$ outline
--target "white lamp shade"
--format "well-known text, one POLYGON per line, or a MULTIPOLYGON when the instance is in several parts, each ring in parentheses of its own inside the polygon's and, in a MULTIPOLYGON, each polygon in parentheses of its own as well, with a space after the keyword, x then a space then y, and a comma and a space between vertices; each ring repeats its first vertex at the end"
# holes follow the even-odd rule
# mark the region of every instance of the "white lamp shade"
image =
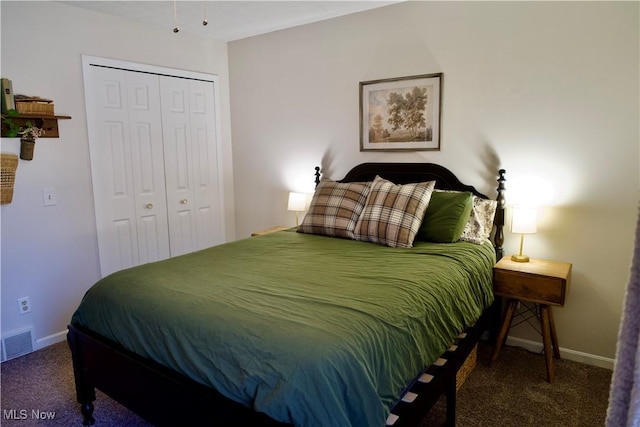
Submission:
POLYGON ((306 210, 306 195, 303 193, 290 192, 288 202, 288 211, 296 211, 301 212, 306 210))
POLYGON ((526 207, 518 206, 512 208, 511 229, 511 233, 524 234, 532 234, 537 232, 537 213, 535 207, 526 207))

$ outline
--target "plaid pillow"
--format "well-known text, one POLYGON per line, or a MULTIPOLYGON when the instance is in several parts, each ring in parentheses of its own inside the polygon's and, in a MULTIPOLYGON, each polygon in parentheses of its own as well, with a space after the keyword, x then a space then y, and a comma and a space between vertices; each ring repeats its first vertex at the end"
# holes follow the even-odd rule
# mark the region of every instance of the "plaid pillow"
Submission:
POLYGON ((354 239, 354 231, 359 217, 363 209, 371 187, 371 182, 340 183, 324 178, 318 185, 316 189, 308 211, 297 231, 303 233, 324 235, 343 238, 354 239))
POLYGON ((377 176, 373 182, 365 207, 359 219, 354 232, 356 240, 367 241, 393 247, 412 247, 414 239, 418 231, 431 197, 436 181, 402 185, 396 185, 389 181, 377 176))

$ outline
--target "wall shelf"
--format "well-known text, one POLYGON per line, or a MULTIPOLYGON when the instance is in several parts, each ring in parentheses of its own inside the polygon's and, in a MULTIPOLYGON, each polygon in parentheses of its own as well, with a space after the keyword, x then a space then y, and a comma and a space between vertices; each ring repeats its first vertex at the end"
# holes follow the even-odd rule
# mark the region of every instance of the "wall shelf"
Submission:
MULTIPOLYGON (((60 115, 30 115, 22 114, 17 116, 10 116, 11 120, 18 126, 25 126, 27 121, 31 121, 37 126, 44 129, 45 133, 40 138, 59 138, 58 124, 58 120, 72 119, 70 116, 60 115)), ((1 131, 1 137, 7 137, 8 126, 3 121, 1 131)), ((9 116, 3 114, 2 119, 9 116)))

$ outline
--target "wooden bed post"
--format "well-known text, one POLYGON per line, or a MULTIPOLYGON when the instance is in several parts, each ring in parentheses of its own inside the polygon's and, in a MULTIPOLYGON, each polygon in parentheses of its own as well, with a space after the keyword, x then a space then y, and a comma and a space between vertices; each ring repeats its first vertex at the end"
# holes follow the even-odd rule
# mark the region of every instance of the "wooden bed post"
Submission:
POLYGON ((67 340, 72 354, 72 362, 73 366, 77 400, 81 405, 81 413, 83 416, 83 425, 87 426, 95 424, 95 420, 93 416, 94 408, 93 402, 96 398, 95 391, 95 387, 87 379, 84 365, 81 339, 74 328, 70 326, 67 336, 67 340))
POLYGON ((504 169, 499 169, 499 174, 497 191, 498 193, 496 200, 497 200, 497 205, 494 223, 496 226, 496 231, 494 239, 494 243, 496 255, 496 260, 500 260, 504 255, 503 242, 504 244, 504 232, 505 218, 506 200, 504 194, 505 190, 505 186, 504 184, 506 180, 504 176, 506 172, 504 169))
POLYGON ((445 427, 454 427, 456 423, 456 417, 457 381, 455 377, 451 380, 447 386, 446 393, 446 416, 445 427))
POLYGON ((319 185, 320 181, 320 176, 321 176, 320 172, 320 168, 321 167, 317 166, 315 168, 315 185, 316 187, 319 185))

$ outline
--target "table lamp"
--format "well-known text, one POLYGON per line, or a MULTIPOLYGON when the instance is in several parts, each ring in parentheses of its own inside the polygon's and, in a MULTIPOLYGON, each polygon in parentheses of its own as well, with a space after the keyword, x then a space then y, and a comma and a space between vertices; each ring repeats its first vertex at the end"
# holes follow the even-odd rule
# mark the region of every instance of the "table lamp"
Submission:
POLYGON ((511 227, 511 233, 521 234, 520 241, 519 255, 512 255, 511 260, 517 262, 529 262, 530 258, 522 253, 523 247, 524 234, 533 234, 537 232, 536 209, 535 207, 530 207, 518 206, 512 208, 511 227))
POLYGON ((296 226, 300 225, 299 224, 299 212, 306 210, 306 195, 303 193, 290 192, 288 202, 288 211, 295 211, 296 215, 296 226))

